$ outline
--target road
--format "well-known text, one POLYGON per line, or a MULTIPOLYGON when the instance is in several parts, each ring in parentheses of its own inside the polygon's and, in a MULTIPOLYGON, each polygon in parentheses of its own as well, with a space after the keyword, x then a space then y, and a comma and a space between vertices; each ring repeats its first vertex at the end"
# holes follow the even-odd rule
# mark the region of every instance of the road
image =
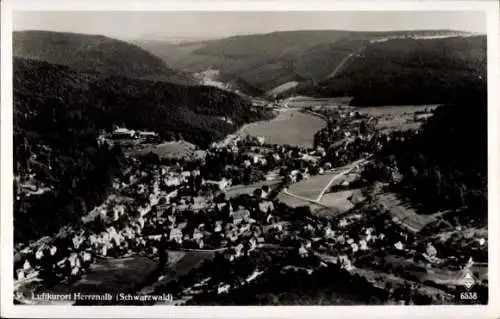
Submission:
POLYGON ((320 202, 321 198, 323 197, 325 193, 337 179, 353 171, 359 165, 363 165, 368 161, 369 157, 368 158, 364 158, 351 163, 345 166, 351 166, 351 167, 333 176, 327 184, 322 190, 316 199, 307 198, 288 192, 288 189, 283 189, 283 193, 289 196, 302 200, 327 208, 332 208, 320 202))
POLYGON ((364 50, 366 48, 364 47, 362 48, 357 50, 351 53, 345 58, 344 58, 334 71, 328 75, 325 79, 327 79, 335 77, 345 64, 350 61, 352 57, 358 54, 364 50))
POLYGON ((358 165, 362 165, 362 164, 366 163, 367 159, 361 159, 349 164, 350 168, 340 173, 333 176, 317 197, 316 201, 320 201, 326 191, 330 188, 334 181, 335 181, 339 178, 347 174, 348 174, 358 167, 358 165))

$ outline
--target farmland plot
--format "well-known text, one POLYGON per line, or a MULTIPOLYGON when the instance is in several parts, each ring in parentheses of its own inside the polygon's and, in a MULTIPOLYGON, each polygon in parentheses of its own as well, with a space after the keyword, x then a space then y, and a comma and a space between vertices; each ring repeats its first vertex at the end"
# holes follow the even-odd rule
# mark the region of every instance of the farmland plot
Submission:
POLYGON ((353 190, 345 190, 347 191, 342 191, 331 193, 324 194, 320 202, 326 206, 338 209, 342 213, 348 211, 354 207, 353 203, 348 199, 353 195, 353 190))
POLYGON ((283 203, 288 206, 293 208, 305 206, 310 207, 308 208, 312 211, 311 212, 315 213, 323 209, 325 209, 326 208, 318 204, 316 204, 310 201, 300 199, 283 193, 281 193, 277 196, 277 200, 282 203, 283 203))
POLYGON ((421 122, 415 122, 414 119, 415 112, 422 112, 427 110, 429 111, 433 110, 438 106, 434 105, 421 105, 417 106, 411 105, 405 106, 394 106, 372 107, 365 107, 355 108, 355 110, 363 114, 367 114, 378 119, 377 128, 381 130, 382 132, 387 133, 394 131, 414 130, 419 128, 422 124, 421 122))
POLYGON ((291 185, 288 190, 291 193, 303 197, 309 198, 315 200, 317 197, 332 178, 336 174, 325 174, 323 175, 317 175, 313 176, 308 179, 291 185))
POLYGON ((376 202, 381 205, 390 212, 392 216, 397 218, 405 227, 414 232, 418 232, 426 225, 431 222, 435 221, 437 215, 427 215, 419 214, 411 207, 407 204, 403 203, 394 193, 385 193, 381 194, 376 194, 376 202))

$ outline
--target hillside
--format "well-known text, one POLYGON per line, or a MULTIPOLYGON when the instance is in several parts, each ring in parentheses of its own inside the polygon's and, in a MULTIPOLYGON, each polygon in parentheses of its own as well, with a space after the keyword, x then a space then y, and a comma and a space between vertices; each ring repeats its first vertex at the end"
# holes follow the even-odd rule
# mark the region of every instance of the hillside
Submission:
POLYGON ((168 42, 167 40, 163 41, 159 40, 150 40, 135 40, 130 42, 146 50, 159 57, 169 65, 175 65, 184 57, 190 54, 194 51, 202 47, 204 44, 203 42, 185 43, 176 43, 168 42))
POLYGON ((381 179, 388 174, 382 172, 389 168, 394 169, 400 173, 402 178, 394 179, 394 175, 386 180, 392 184, 391 189, 419 205, 419 212, 423 214, 448 210, 461 212, 454 215, 462 220, 461 224, 471 223, 475 226, 487 227, 487 202, 488 198, 487 177, 488 156, 487 151, 487 99, 486 90, 476 91, 472 88, 463 91, 455 96, 449 103, 436 109, 434 114, 416 135, 409 133, 397 133, 375 158, 377 164, 365 173, 370 178, 381 179))
POLYGON ((131 128, 157 131, 163 139, 180 138, 204 146, 237 130, 243 123, 263 119, 272 114, 256 109, 236 94, 209 87, 184 86, 163 82, 133 79, 118 76, 106 77, 76 71, 66 66, 55 65, 40 61, 15 58, 13 86, 14 101, 13 110, 15 175, 21 178, 15 183, 18 188, 36 184, 38 189, 51 189, 42 194, 16 200, 15 215, 16 243, 53 233, 63 225, 78 221, 82 214, 105 198, 114 175, 119 172, 124 159, 119 148, 98 147, 97 138, 102 130, 111 130, 115 124, 131 128), (223 116, 232 119, 232 124, 225 122, 223 116), (48 218, 54 221, 47 223, 48 218))
POLYGON ((370 105, 383 105, 447 103, 452 96, 466 88, 474 87, 479 88, 485 85, 486 73, 486 36, 481 36, 429 39, 393 39, 382 42, 376 42, 372 43, 354 57, 333 77, 316 84, 305 85, 296 89, 299 94, 327 97, 332 96, 353 96, 352 104, 357 106, 370 105))
POLYGON ((161 57, 175 68, 196 72, 201 72, 211 68, 220 70, 222 76, 233 79, 238 79, 263 92, 270 91, 288 82, 295 81, 302 83, 316 83, 322 81, 336 69, 348 55, 360 49, 371 40, 379 40, 394 37, 421 36, 443 36, 463 33, 446 30, 410 31, 386 32, 362 32, 327 30, 315 31, 292 31, 240 36, 188 44, 165 44, 143 41, 140 46, 161 57), (166 57, 168 51, 174 54, 174 59, 166 57))
POLYGON ((13 56, 18 57, 44 61, 54 64, 66 65, 79 71, 100 73, 109 76, 114 75, 163 81, 184 84, 193 84, 193 79, 185 73, 170 69, 163 60, 147 51, 135 45, 122 41, 103 36, 43 31, 21 31, 13 33, 13 56))
POLYGON ((31 60, 15 58, 14 63, 14 113, 18 120, 15 124, 25 129, 34 129, 42 134, 54 130, 54 125, 64 126, 64 130, 73 127, 71 123, 73 119, 82 119, 97 129, 111 129, 113 125, 125 125, 130 128, 155 130, 165 139, 174 134, 182 133, 185 140, 201 145, 205 145, 235 130, 244 123, 265 118, 264 113, 251 107, 249 101, 241 99, 238 95, 215 88, 202 86, 184 86, 168 83, 126 78, 118 76, 102 77, 79 72, 64 66, 31 60), (43 117, 50 119, 51 112, 55 112, 67 118, 65 122, 53 123, 39 120, 43 117), (218 117, 231 117, 233 124, 229 124, 218 117))

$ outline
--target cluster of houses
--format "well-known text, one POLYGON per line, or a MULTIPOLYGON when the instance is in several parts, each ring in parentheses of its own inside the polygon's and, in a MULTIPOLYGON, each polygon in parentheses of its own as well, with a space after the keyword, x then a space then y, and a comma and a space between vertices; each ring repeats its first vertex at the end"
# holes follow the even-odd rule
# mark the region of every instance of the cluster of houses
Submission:
POLYGON ((49 238, 44 238, 35 245, 24 249, 15 255, 14 262, 14 266, 15 280, 22 281, 36 278, 42 273, 62 279, 71 279, 79 276, 94 262, 94 256, 90 250, 84 247, 83 242, 73 239, 73 244, 61 245, 53 241, 49 238))
MULTIPOLYGON (((66 230, 70 233, 71 240, 67 241, 64 248, 60 244, 31 246, 18 255, 21 260, 15 269, 17 281, 36 275, 41 268, 58 269, 61 273, 73 278, 79 277, 96 257, 115 257, 138 253, 158 254, 158 242, 165 242, 167 247, 204 249, 208 242, 212 248, 228 247, 226 254, 228 259, 238 258, 243 252, 247 253, 264 241, 260 225, 252 215, 249 209, 226 201, 216 203, 204 201, 195 202, 192 197, 182 195, 179 191, 190 182, 190 177, 200 176, 199 170, 174 172, 162 166, 153 172, 139 169, 132 169, 125 173, 121 180, 117 178, 113 184, 114 193, 101 205, 95 208, 83 218, 88 229, 84 231, 66 230), (187 216, 186 211, 197 213, 203 210, 204 214, 196 225, 187 216), (103 221, 105 229, 96 232, 92 228, 93 222, 99 219, 103 221), (145 201, 141 204, 129 197, 135 195, 140 196, 147 195, 145 201), (210 218, 215 213, 219 212, 220 219, 210 218), (169 191, 161 191, 161 185, 166 186, 169 191), (125 215, 127 221, 124 225, 120 221, 125 215), (45 258, 51 261, 36 262, 45 258), (117 195, 118 192, 127 196, 117 195)), ((264 199, 270 190, 265 186, 261 191, 261 200, 257 206, 259 218, 269 222, 274 220, 272 214, 274 207, 272 202, 264 199)), ((231 182, 223 178, 221 181, 203 181, 203 184, 214 184, 220 190, 224 190, 231 182)))
POLYGON ((43 183, 36 179, 36 173, 30 173, 23 176, 18 175, 14 177, 16 200, 20 200, 22 196, 28 197, 41 195, 51 190, 52 188, 48 186, 43 184, 43 183))
POLYGON ((109 134, 105 133, 100 134, 97 139, 98 145, 102 145, 105 143, 112 145, 114 141, 125 140, 141 140, 145 142, 150 142, 152 143, 161 141, 159 134, 153 131, 146 131, 134 130, 123 127, 118 127, 109 134))

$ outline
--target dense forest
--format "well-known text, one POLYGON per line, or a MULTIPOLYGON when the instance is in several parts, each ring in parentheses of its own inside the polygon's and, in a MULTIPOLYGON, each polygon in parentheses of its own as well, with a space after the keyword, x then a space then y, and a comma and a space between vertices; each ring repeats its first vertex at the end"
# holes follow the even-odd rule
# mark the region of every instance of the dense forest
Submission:
POLYGON ((60 65, 53 65, 45 62, 15 58, 14 63, 14 138, 15 174, 53 189, 40 195, 23 198, 16 201, 15 214, 16 243, 52 233, 63 225, 78 221, 82 214, 102 200, 110 186, 113 175, 119 171, 124 159, 120 148, 98 147, 96 138, 104 130, 111 130, 115 124, 137 129, 156 130, 164 139, 179 138, 180 133, 185 140, 204 146, 235 131, 241 124, 272 115, 254 108, 235 94, 208 87, 182 86, 168 83, 82 73, 60 65), (231 118, 233 125, 224 121, 222 117, 231 118))
POLYGON ((321 97, 342 96, 352 96, 351 105, 362 106, 416 104, 430 104, 449 103, 451 98, 464 90, 479 89, 484 85, 486 77, 486 36, 481 36, 417 40, 413 39, 396 39, 371 44, 354 58, 334 77, 317 84, 306 84, 296 88, 296 93, 321 97))
POLYGON ((108 77, 101 77, 78 72, 64 66, 48 64, 44 62, 22 59, 14 59, 14 99, 15 125, 23 129, 50 135, 55 130, 75 130, 79 128, 95 130, 103 129, 110 130, 116 125, 123 125, 133 129, 148 129, 157 131, 164 139, 182 133, 184 140, 204 146, 233 132, 242 124, 272 116, 270 112, 252 107, 249 101, 241 99, 238 95, 211 87, 191 86, 182 86, 170 83, 133 79, 118 76, 108 77), (232 124, 224 121, 223 116, 232 119, 232 124))
POLYGON ((107 76, 115 75, 163 81, 181 84, 195 84, 194 79, 189 75, 171 68, 160 58, 133 44, 104 36, 46 31, 19 31, 13 33, 13 56, 43 61, 55 64, 65 65, 79 71, 103 74, 107 76))
POLYGON ((176 45, 157 41, 138 41, 137 44, 159 56, 176 68, 193 72, 199 72, 211 68, 218 69, 229 83, 232 78, 245 83, 250 87, 265 92, 273 89, 290 81, 306 82, 310 81, 317 83, 325 78, 336 69, 346 56, 362 47, 369 40, 396 36, 429 35, 445 35, 461 33, 448 30, 425 30, 382 32, 360 32, 336 30, 301 30, 236 36, 225 38, 194 43, 184 43, 176 45))
POLYGON ((393 183, 392 189, 422 205, 420 211, 424 213, 450 209, 460 212, 465 221, 487 225, 487 101, 485 92, 476 92, 468 91, 468 94, 462 94, 455 96, 455 102, 439 107, 418 134, 413 135, 401 132, 393 135, 391 142, 386 145, 378 156, 377 164, 365 172, 365 176, 386 176, 393 183), (399 181, 395 181, 383 172, 392 167, 397 169, 402 177, 399 181))

